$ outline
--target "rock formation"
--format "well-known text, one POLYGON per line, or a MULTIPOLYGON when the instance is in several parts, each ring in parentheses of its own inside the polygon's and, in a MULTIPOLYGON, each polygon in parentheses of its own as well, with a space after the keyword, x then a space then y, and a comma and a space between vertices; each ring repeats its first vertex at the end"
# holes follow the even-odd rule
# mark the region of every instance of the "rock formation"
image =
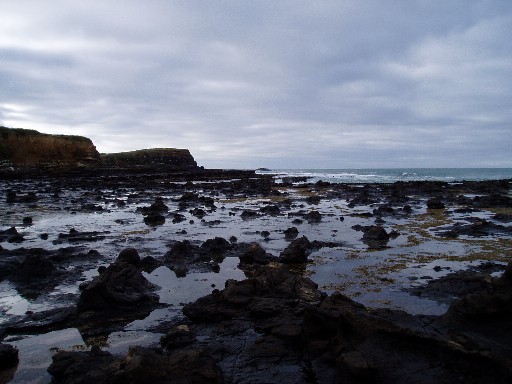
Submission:
POLYGON ((34 130, 20 129, 15 129, 0 127, 0 170, 13 168, 20 169, 43 169, 82 168, 86 166, 93 169, 110 169, 114 168, 131 169, 149 169, 182 170, 197 169, 197 164, 188 149, 160 148, 108 154, 99 154, 90 138, 78 136, 44 134, 34 130))
POLYGON ((5 166, 23 167, 46 166, 61 166, 65 165, 78 166, 96 164, 100 161, 100 156, 91 140, 85 137, 77 136, 44 134, 34 130, 20 129, 13 129, 0 127, 0 162, 5 166))
POLYGON ((164 148, 157 148, 153 149, 148 149, 117 153, 109 154, 102 154, 101 159, 102 165, 108 167, 119 167, 123 168, 148 166, 155 167, 176 168, 180 169, 187 168, 194 168, 198 166, 193 157, 187 149, 164 148))

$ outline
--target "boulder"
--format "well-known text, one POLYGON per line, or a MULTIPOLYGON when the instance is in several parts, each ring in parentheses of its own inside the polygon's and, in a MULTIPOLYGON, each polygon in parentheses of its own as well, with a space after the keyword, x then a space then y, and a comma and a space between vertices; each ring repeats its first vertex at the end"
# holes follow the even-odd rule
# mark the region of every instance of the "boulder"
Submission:
POLYGON ((295 227, 290 227, 284 231, 285 239, 290 240, 291 240, 295 239, 298 235, 299 232, 297 228, 295 227))
POLYGON ((141 259, 138 252, 135 248, 124 248, 119 254, 116 260, 116 262, 123 262, 129 264, 135 265, 136 266, 140 263, 141 259))
POLYGON ((280 256, 279 260, 284 263, 306 263, 308 260, 308 254, 312 251, 313 247, 311 243, 306 236, 302 236, 302 237, 291 242, 282 252, 280 256))
POLYGON ((81 293, 77 306, 78 312, 92 311, 99 312, 122 311, 120 312, 145 311, 157 305, 159 300, 158 296, 153 291, 154 287, 142 274, 134 265, 124 262, 117 261, 108 266, 104 271, 91 282, 87 286, 81 293))
POLYGON ((309 212, 305 215, 305 219, 309 222, 307 223, 318 223, 321 221, 322 217, 320 213, 318 211, 314 210, 309 212))

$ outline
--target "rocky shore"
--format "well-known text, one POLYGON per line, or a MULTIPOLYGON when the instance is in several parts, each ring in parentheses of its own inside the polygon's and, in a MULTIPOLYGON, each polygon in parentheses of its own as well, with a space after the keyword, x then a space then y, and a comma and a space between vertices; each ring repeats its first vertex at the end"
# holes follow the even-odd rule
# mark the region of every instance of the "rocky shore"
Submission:
POLYGON ((186 166, 165 166, 173 152, 156 150, 149 161, 145 153, 122 154, 108 166, 59 168, 58 172, 44 168, 4 169, 0 177, 0 382, 77 383, 425 383, 509 383, 512 378, 512 200, 509 180, 478 182, 404 182, 389 184, 334 184, 289 178, 278 184, 271 176, 249 171, 204 170, 181 151, 186 166), (126 158, 147 159, 137 167, 126 158))

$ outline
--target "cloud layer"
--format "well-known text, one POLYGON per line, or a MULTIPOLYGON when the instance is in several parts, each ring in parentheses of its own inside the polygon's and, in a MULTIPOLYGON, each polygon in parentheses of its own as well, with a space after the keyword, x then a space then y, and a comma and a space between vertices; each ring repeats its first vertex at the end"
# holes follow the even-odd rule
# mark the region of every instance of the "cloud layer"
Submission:
POLYGON ((0 125, 37 129, 43 132, 88 135, 103 153, 151 147, 188 147, 198 162, 206 167, 247 168, 262 166, 277 168, 408 167, 512 167, 512 39, 512 3, 492 1, 309 1, 249 2, 227 1, 108 1, 100 2, 57 0, 49 2, 19 0, 0 5, 3 20, 0 24, 0 125))

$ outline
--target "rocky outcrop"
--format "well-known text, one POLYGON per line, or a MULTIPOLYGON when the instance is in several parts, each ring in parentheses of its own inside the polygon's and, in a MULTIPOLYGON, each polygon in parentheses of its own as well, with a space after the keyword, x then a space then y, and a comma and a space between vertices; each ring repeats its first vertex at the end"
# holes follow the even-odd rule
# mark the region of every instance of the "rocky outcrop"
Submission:
POLYGON ((0 162, 4 167, 8 167, 12 166, 17 167, 64 166, 70 165, 75 166, 82 166, 99 164, 100 156, 91 140, 85 137, 77 136, 44 134, 34 130, 20 129, 12 129, 4 127, 0 127, 0 162))
POLYGON ((138 167, 160 167, 181 169, 186 168, 196 168, 197 164, 188 149, 162 148, 156 148, 154 149, 146 149, 133 151, 108 154, 102 154, 101 159, 102 165, 106 167, 119 167, 123 168, 138 167))
POLYGON ((19 169, 42 169, 82 168, 86 166, 98 170, 117 168, 124 169, 138 169, 193 170, 197 168, 197 164, 188 149, 163 148, 147 149, 125 152, 106 154, 99 154, 90 138, 78 136, 45 134, 34 130, 0 127, 0 170, 19 169))

